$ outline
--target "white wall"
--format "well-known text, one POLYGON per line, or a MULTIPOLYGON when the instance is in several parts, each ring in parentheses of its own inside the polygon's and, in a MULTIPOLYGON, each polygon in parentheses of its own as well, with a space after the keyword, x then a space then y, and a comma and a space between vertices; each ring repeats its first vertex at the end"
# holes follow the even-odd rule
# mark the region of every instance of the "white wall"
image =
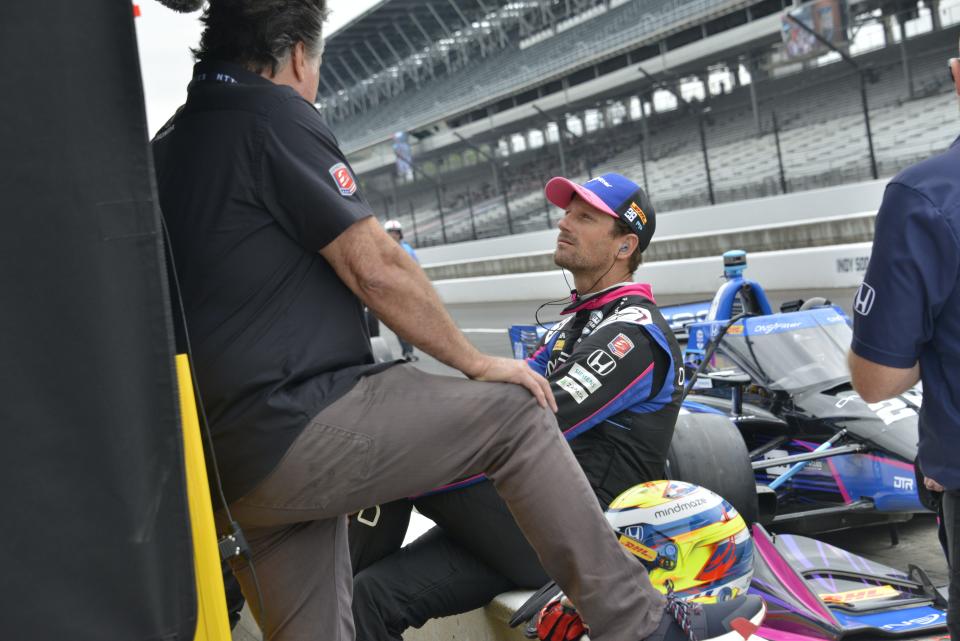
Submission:
MULTIPOLYGON (((887 180, 877 180, 769 197, 674 211, 658 215, 656 235, 660 237, 687 234, 706 234, 738 228, 806 221, 810 219, 868 212, 877 212, 887 180)), ((421 264, 428 265, 460 260, 473 260, 533 252, 547 252, 555 247, 556 229, 425 248, 418 251, 421 264)))
MULTIPOLYGON (((863 277, 873 243, 861 243, 749 254, 746 275, 769 290, 837 288, 858 286, 863 277)), ((559 271, 486 277, 442 280, 433 283, 446 304, 514 301, 560 298, 570 293, 559 271)), ((655 262, 641 267, 637 274, 637 281, 652 283, 654 294, 698 294, 714 292, 721 283, 722 259, 718 256, 683 260, 655 262)))

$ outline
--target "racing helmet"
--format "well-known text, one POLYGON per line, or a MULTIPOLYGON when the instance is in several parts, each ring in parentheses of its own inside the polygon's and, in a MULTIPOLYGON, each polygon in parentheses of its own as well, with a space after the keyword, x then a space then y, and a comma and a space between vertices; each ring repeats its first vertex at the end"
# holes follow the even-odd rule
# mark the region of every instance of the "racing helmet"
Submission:
POLYGON ((653 585, 663 593, 671 592, 679 598, 708 603, 726 600, 746 593, 752 580, 754 547, 748 527, 735 508, 723 498, 706 488, 676 480, 660 480, 633 486, 614 499, 606 513, 607 518, 616 531, 621 544, 644 564, 653 585))
POLYGON ((396 231, 402 233, 402 225, 399 220, 394 219, 390 219, 384 223, 384 227, 385 231, 396 231))

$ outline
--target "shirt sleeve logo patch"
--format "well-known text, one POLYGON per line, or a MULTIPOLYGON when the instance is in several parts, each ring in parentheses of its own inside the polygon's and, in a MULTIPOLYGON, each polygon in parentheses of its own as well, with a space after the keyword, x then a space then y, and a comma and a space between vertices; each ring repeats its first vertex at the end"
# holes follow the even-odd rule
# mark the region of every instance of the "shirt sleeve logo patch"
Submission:
POLYGON ((622 333, 619 333, 607 346, 611 353, 621 359, 625 357, 628 353, 634 349, 634 343, 622 333))
POLYGON ((855 297, 853 307, 855 312, 863 316, 867 316, 870 312, 874 303, 875 297, 875 292, 873 288, 864 281, 859 288, 855 297))
POLYGON ((357 184, 349 170, 344 163, 337 163, 328 170, 333 179, 341 195, 347 197, 353 195, 357 189, 357 184))

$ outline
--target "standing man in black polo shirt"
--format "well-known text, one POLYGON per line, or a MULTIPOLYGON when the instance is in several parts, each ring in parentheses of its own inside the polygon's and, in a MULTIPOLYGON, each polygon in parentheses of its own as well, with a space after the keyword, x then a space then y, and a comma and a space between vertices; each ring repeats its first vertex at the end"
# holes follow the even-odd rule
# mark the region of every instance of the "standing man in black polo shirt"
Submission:
MULTIPOLYGON (((344 515, 482 472, 490 477, 553 578, 579 608, 595 641, 679 638, 682 628, 663 615, 664 602, 639 566, 617 542, 551 413, 557 407, 546 381, 522 362, 482 355, 457 330, 419 266, 379 226, 335 140, 312 104, 319 84, 324 0, 211 0, 203 16, 204 28, 187 102, 156 136, 154 147, 160 204, 168 225, 201 394, 210 424, 227 499, 250 544, 266 607, 255 614, 268 639, 353 639, 350 597, 352 577, 344 515), (409 365, 374 364, 363 316, 363 302, 405 339, 473 380, 431 376, 409 365)), ((248 563, 234 558, 233 567, 248 596, 254 592, 248 563)), ((677 616, 694 625, 706 615, 680 612, 677 616)))

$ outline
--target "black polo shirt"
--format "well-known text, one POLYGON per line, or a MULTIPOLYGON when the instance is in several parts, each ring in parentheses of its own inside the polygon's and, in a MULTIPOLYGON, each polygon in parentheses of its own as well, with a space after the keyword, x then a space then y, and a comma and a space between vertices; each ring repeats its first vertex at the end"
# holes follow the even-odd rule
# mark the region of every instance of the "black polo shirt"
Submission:
POLYGON ((181 288, 198 382, 214 439, 214 446, 228 502, 242 497, 275 467, 310 418, 349 390, 360 377, 387 367, 374 363, 361 304, 318 252, 352 224, 372 214, 336 141, 313 106, 295 92, 235 65, 203 63, 196 65, 186 103, 153 140, 160 205, 166 221, 181 288))

